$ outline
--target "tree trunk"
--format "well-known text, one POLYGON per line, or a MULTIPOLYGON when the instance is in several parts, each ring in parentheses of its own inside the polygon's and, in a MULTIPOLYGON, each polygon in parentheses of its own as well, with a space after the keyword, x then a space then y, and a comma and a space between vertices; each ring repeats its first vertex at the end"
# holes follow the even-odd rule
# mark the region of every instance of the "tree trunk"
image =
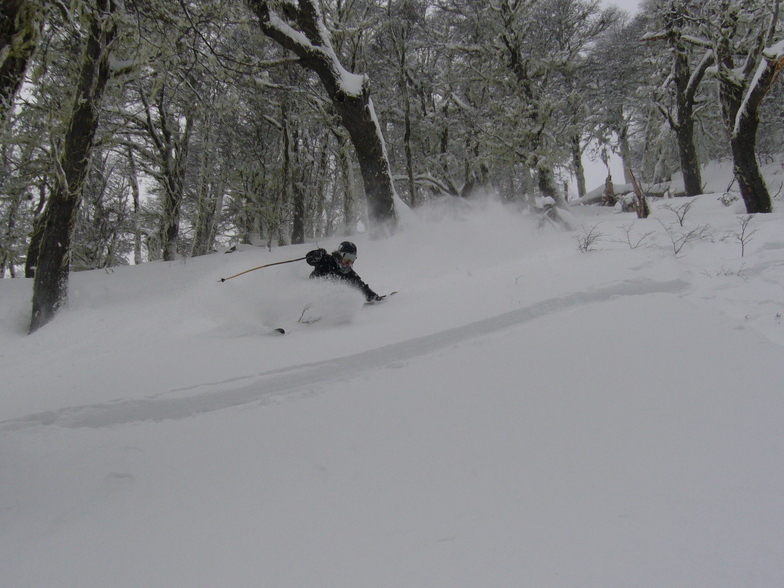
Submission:
POLYGON ((338 92, 333 101, 354 146, 364 185, 369 222, 383 232, 394 232, 397 222, 394 200, 395 193, 385 147, 368 89, 365 82, 361 96, 350 96, 338 92))
POLYGON ((549 165, 540 163, 537 167, 537 171, 538 189, 543 196, 552 198, 558 207, 565 208, 566 204, 565 200, 558 187, 553 169, 549 165))
POLYGON ((43 214, 40 243, 33 287, 32 313, 30 331, 33 332, 50 321, 67 296, 71 236, 86 176, 89 168, 95 133, 98 125, 103 93, 110 75, 109 59, 112 43, 116 35, 116 23, 113 14, 116 8, 113 0, 98 0, 96 9, 88 12, 89 30, 86 45, 82 58, 82 65, 73 108, 67 129, 54 188, 43 214))
POLYGON ((405 127, 403 140, 406 163, 406 169, 408 184, 409 196, 409 200, 408 204, 414 208, 417 204, 416 184, 414 172, 413 157, 411 145, 412 130, 411 119, 411 109, 410 96, 407 84, 403 81, 402 91, 404 92, 404 123, 405 127))
POLYGON ((628 174, 628 170, 630 170, 632 165, 632 153, 629 141, 628 134, 629 129, 628 124, 622 116, 621 120, 623 121, 620 130, 618 134, 619 138, 619 149, 624 171, 624 182, 628 184, 631 183, 631 179, 628 174))
POLYGON ((325 234, 322 228, 324 221, 327 175, 327 170, 329 163, 329 133, 325 131, 320 151, 319 164, 317 170, 317 179, 315 209, 311 224, 311 234, 313 238, 317 238, 325 234))
POLYGON ((670 111, 662 105, 657 105, 667 119, 677 138, 680 162, 686 196, 695 196, 702 193, 701 169, 694 139, 694 109, 696 102, 696 93, 709 67, 715 63, 713 50, 707 50, 693 72, 690 63, 690 50, 684 31, 688 20, 683 6, 672 3, 663 8, 665 32, 648 40, 666 38, 673 56, 673 72, 672 81, 675 92, 676 113, 674 120, 670 111))
POLYGON ((305 242, 305 233, 306 199, 302 184, 302 165, 299 150, 300 142, 298 130, 295 128, 292 134, 290 147, 290 151, 293 160, 293 164, 290 168, 291 191, 292 217, 291 244, 301 244, 305 242))
POLYGON ((134 243, 134 264, 139 266, 142 262, 142 241, 141 218, 141 208, 140 191, 133 152, 129 147, 127 153, 128 161, 129 183, 131 190, 133 205, 134 243))
MULTIPOLYGON (((724 120, 728 130, 733 158, 733 168, 747 212, 751 214, 772 212, 772 199, 760 171, 756 155, 756 140, 759 123, 759 108, 766 94, 772 86, 784 64, 784 55, 764 56, 759 70, 754 78, 756 84, 752 87, 747 83, 739 84, 735 75, 720 75, 720 98, 724 120)), ((732 58, 724 54, 721 62, 725 69, 731 70, 732 58)))
POLYGON ((405 49, 401 47, 399 61, 398 84, 403 96, 404 118, 404 133, 403 140, 406 165, 406 171, 409 197, 408 202, 409 206, 414 207, 417 202, 416 185, 414 171, 413 157, 411 143, 412 135, 411 112, 412 110, 410 93, 407 76, 407 57, 405 49))
POLYGON ((586 185, 585 170, 582 161, 582 149, 580 143, 580 135, 575 133, 572 137, 571 148, 573 169, 575 174, 577 186, 578 197, 584 196, 587 192, 586 185))
POLYGON ((352 167, 351 160, 348 155, 348 141, 342 138, 340 138, 339 155, 341 174, 344 186, 343 208, 344 226, 344 236, 350 236, 354 234, 357 220, 355 206, 355 187, 354 172, 352 167))
POLYGON ((675 77, 677 116, 677 122, 674 126, 678 144, 681 168, 686 196, 695 196, 702 193, 702 186, 701 169, 694 140, 694 106, 697 87, 712 59, 705 59, 693 76, 690 70, 686 50, 675 50, 675 77))
POLYGON ((38 254, 43 233, 43 212, 45 205, 48 200, 46 190, 46 183, 42 182, 39 186, 39 199, 34 216, 32 232, 28 246, 25 264, 25 278, 31 279, 35 277, 35 271, 38 258, 38 254))
POLYGON ((4 0, 0 9, 0 122, 4 121, 13 104, 14 97, 19 90, 23 82, 26 69, 35 49, 38 38, 38 27, 33 2, 25 0, 4 0))
POLYGON ((694 132, 694 122, 690 115, 683 118, 675 132, 677 138, 681 168, 684 182, 684 187, 686 196, 695 196, 702 193, 702 181, 700 164, 695 145, 693 136, 694 132))
POLYGON ((694 108, 696 101, 697 90, 709 67, 715 63, 715 57, 712 51, 708 51, 692 72, 688 62, 688 54, 680 38, 675 44, 675 77, 677 116, 677 122, 674 128, 677 137, 685 192, 687 196, 695 196, 702 193, 703 189, 700 164, 697 154, 694 138, 695 121, 694 116, 694 108))
POLYGON ((9 199, 4 239, 3 240, 5 245, 0 263, 0 279, 5 277, 6 268, 8 268, 11 278, 16 278, 16 273, 17 253, 14 245, 17 226, 17 217, 20 208, 23 195, 22 191, 17 191, 9 199))
POLYGON ((210 187, 212 183, 209 178, 213 176, 216 171, 211 156, 214 152, 213 129, 212 120, 206 122, 204 130, 205 136, 202 143, 199 166, 199 181, 197 189, 197 200, 196 204, 197 212, 194 227, 194 236, 190 256, 194 257, 207 254, 212 248, 211 235, 216 203, 210 187))
POLYGON ((383 137, 370 96, 368 77, 348 73, 339 61, 326 33, 327 29, 317 4, 312 0, 298 0, 280 4, 262 0, 247 0, 248 5, 258 16, 263 33, 300 57, 300 64, 317 74, 350 137, 356 152, 364 184, 370 222, 378 232, 394 232, 397 222, 394 198, 395 192, 383 137), (286 20, 291 21, 297 29, 294 35, 286 20), (283 16, 277 14, 272 5, 281 7, 283 16))
POLYGON ((759 167, 756 154, 756 136, 759 123, 756 111, 753 116, 743 115, 740 119, 737 132, 732 135, 730 140, 733 157, 733 169, 748 214, 772 212, 772 200, 759 167))
POLYGON ((177 257, 177 247, 179 235, 182 202, 184 197, 186 167, 189 148, 190 137, 193 127, 193 114, 186 114, 185 129, 175 142, 170 145, 165 157, 167 161, 164 186, 164 200, 162 226, 163 246, 163 261, 174 261, 177 257))
POLYGON ((156 178, 162 190, 162 213, 157 235, 149 235, 148 247, 150 260, 159 259, 162 252, 163 261, 172 261, 176 259, 179 234, 181 210, 185 187, 185 179, 189 147, 195 117, 192 108, 186 107, 182 113, 171 114, 163 81, 155 80, 155 105, 150 104, 150 98, 142 90, 138 93, 144 108, 145 117, 142 126, 154 146, 154 157, 150 157, 150 163, 156 166, 159 170, 156 178), (149 247, 156 247, 160 241, 160 249, 153 251, 149 247))

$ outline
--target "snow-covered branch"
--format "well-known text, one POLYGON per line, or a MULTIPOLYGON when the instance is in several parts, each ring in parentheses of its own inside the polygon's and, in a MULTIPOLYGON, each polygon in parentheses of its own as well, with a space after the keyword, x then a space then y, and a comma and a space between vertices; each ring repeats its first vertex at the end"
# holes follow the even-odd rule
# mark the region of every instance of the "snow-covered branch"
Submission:
POLYGON ((686 90, 686 94, 692 97, 696 94, 697 88, 702 81, 707 71, 715 62, 715 54, 713 50, 709 49, 705 53, 699 63, 695 68, 688 82, 686 90))
POLYGON ((262 30, 282 46, 296 54, 302 61, 311 65, 323 79, 337 82, 333 92, 348 96, 357 97, 361 96, 367 81, 365 76, 349 73, 341 64, 335 52, 318 6, 310 0, 300 0, 296 3, 292 0, 282 3, 282 13, 276 12, 269 3, 259 0, 249 0, 249 4, 258 14, 262 30), (326 71, 330 72, 327 78, 323 75, 326 71))
POLYGON ((770 47, 762 51, 762 58, 750 82, 746 93, 737 114, 733 131, 734 135, 738 133, 743 118, 751 111, 755 111, 759 106, 770 88, 776 80, 784 65, 784 39, 770 47))
POLYGON ((693 35, 684 34, 681 38, 684 41, 693 45, 699 46, 707 48, 712 48, 713 46, 712 42, 708 39, 702 37, 698 37, 693 35))

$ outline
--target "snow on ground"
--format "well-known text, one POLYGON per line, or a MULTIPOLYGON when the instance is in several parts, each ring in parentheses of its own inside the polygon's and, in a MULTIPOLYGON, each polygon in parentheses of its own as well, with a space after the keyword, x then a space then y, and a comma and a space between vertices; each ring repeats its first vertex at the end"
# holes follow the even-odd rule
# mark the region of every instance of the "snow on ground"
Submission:
MULTIPOLYGON (((709 173, 709 195, 654 202, 651 219, 594 207, 573 208, 575 232, 537 229, 533 220, 492 201, 435 205, 419 212, 420 221, 391 239, 372 241, 360 236, 356 270, 379 293, 400 290, 383 305, 365 306, 353 291, 307 280, 308 266, 301 262, 267 268, 221 283, 218 279, 266 263, 301 257, 311 246, 260 249, 72 275, 70 303, 50 325, 27 337, 31 283, 24 279, 0 280, 0 582, 5 587, 255 587, 784 586, 784 217, 781 212, 753 217, 741 238, 742 210, 718 202, 728 183, 725 168, 709 173), (675 210, 693 201, 681 228, 675 210), (279 325, 291 331, 282 337, 270 332, 279 325), (599 236, 584 253, 587 235, 599 236)), ((768 184, 775 193, 784 177, 771 166, 768 184)), ((335 248, 339 237, 319 244, 335 248)))

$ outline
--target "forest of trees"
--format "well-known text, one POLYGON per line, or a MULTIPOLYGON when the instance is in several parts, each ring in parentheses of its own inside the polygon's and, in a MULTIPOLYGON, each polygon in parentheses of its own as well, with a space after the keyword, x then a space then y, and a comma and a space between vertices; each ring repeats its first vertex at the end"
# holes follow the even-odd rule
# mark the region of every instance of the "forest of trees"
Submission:
POLYGON ((644 0, 634 17, 591 0, 6 0, 0 12, 0 277, 34 277, 31 332, 50 320, 67 295, 68 272, 206 254, 222 245, 296 243, 355 232, 362 226, 381 233, 395 230, 399 206, 417 207, 435 198, 461 198, 488 191, 529 211, 540 197, 551 197, 560 207, 586 192, 583 158, 620 156, 626 169, 646 183, 661 183, 682 171, 686 196, 701 193, 700 164, 721 158, 733 163, 737 190, 750 213, 771 212, 773 198, 760 173, 758 163, 784 153, 784 91, 776 76, 784 65, 784 34, 779 0, 644 0), (566 192, 573 179, 578 193, 566 192))

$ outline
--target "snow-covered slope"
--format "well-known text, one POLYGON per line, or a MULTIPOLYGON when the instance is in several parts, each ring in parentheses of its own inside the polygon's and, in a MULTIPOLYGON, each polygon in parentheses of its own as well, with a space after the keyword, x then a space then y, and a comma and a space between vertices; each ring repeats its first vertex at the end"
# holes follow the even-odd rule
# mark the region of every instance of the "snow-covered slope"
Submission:
POLYGON ((0 280, 0 584, 11 587, 56 586, 474 587, 479 586, 781 586, 784 582, 784 387, 784 218, 781 213, 754 217, 740 236, 743 214, 709 194, 696 198, 680 227, 675 211, 689 200, 658 201, 649 220, 594 207, 574 208, 575 233, 538 230, 533 221, 492 201, 432 206, 395 238, 373 241, 358 236, 357 272, 378 292, 400 291, 383 305, 367 306, 350 290, 308 280, 305 262, 276 266, 221 283, 223 277, 258 265, 300 257, 310 248, 251 249, 193 259, 72 275, 70 303, 53 322, 30 337, 25 335, 31 284, 26 280, 0 280), (598 237, 586 253, 579 251, 589 233, 598 237), (678 242, 693 229, 704 238, 678 242), (278 325, 291 333, 272 335, 278 325))

